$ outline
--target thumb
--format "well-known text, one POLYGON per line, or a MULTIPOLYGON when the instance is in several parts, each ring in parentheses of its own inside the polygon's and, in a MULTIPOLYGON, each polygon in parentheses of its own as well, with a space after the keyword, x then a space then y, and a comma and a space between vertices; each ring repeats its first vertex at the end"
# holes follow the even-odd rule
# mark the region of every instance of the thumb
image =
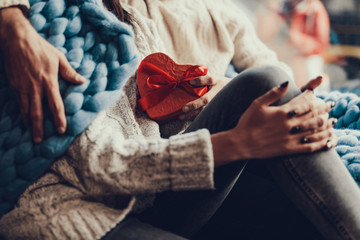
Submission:
POLYGON ((259 103, 262 105, 270 105, 277 101, 285 95, 288 89, 289 81, 286 81, 280 85, 273 88, 261 96, 257 98, 258 103, 259 103))
POLYGON ((80 84, 86 81, 86 79, 74 70, 66 58, 65 55, 61 54, 59 60, 59 70, 60 74, 64 79, 68 81, 76 84, 80 84))
POLYGON ((323 77, 321 76, 316 77, 318 78, 312 79, 303 86, 301 87, 301 91, 304 92, 306 90, 312 90, 312 91, 318 87, 322 82, 323 77))
POLYGON ((205 94, 201 97, 190 102, 184 105, 182 109, 184 113, 185 112, 191 111, 204 107, 209 101, 205 94))

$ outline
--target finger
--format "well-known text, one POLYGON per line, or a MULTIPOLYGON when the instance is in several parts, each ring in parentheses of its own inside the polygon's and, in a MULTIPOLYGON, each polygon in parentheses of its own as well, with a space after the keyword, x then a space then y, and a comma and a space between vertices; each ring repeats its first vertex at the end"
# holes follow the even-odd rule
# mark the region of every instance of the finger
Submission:
POLYGON ((261 105, 270 105, 277 101, 287 93, 289 82, 287 81, 282 84, 273 88, 261 96, 257 98, 254 102, 256 102, 261 105))
POLYGON ((70 64, 66 58, 63 54, 60 54, 59 61, 59 71, 61 76, 66 80, 73 83, 78 84, 85 82, 85 78, 75 71, 70 64))
POLYGON ((338 139, 335 135, 329 139, 327 143, 327 145, 326 145, 324 150, 327 150, 333 148, 337 145, 338 141, 338 139))
POLYGON ((298 116, 302 116, 300 118, 301 121, 305 121, 309 119, 315 118, 320 115, 325 114, 329 115, 328 114, 328 113, 334 105, 335 103, 331 101, 329 102, 325 102, 321 99, 317 99, 314 101, 305 102, 299 105, 295 108, 298 116))
POLYGON ((298 143, 304 144, 309 143, 322 142, 325 140, 323 139, 328 139, 333 137, 333 133, 331 129, 328 129, 323 131, 314 133, 309 135, 307 135, 297 139, 298 143))
POLYGON ((318 87, 322 82, 322 76, 318 76, 317 78, 313 79, 312 79, 303 86, 301 87, 301 91, 304 92, 306 90, 312 90, 312 91, 318 87))
POLYGON ((203 96, 184 105, 182 109, 183 112, 186 113, 194 110, 199 109, 207 105, 209 102, 210 101, 207 95, 208 94, 204 94, 203 96))
POLYGON ((33 139, 35 143, 39 143, 42 141, 43 137, 43 115, 41 98, 41 94, 38 92, 34 92, 31 97, 31 108, 30 112, 32 125, 33 129, 32 130, 33 135, 33 139))
POLYGON ((321 150, 328 150, 336 146, 336 138, 332 137, 326 138, 327 137, 323 138, 321 139, 323 140, 308 143, 300 144, 298 150, 299 153, 308 152, 313 152, 321 150))
POLYGON ((58 132, 58 133, 62 134, 65 132, 66 128, 66 120, 63 101, 60 94, 58 82, 57 82, 49 86, 46 87, 46 93, 49 105, 53 118, 55 126, 58 132))
POLYGON ((214 78, 208 75, 204 76, 201 76, 197 78, 191 80, 188 82, 192 85, 197 86, 214 85, 216 82, 214 78))
POLYGON ((296 128, 297 127, 301 129, 301 132, 305 132, 309 131, 311 132, 320 131, 326 129, 331 128, 336 124, 337 120, 333 118, 329 119, 327 118, 329 117, 327 113, 326 114, 322 114, 315 117, 307 120, 305 121, 301 121, 296 124, 296 128))
MULTIPOLYGON (((292 100, 290 102, 286 104, 291 110, 289 113, 295 111, 297 116, 300 116, 306 114, 310 112, 314 113, 313 110, 316 110, 316 106, 320 105, 321 103, 314 95, 312 91, 307 90, 292 100)), ((313 115, 308 115, 311 117, 315 116, 315 114, 313 115)))

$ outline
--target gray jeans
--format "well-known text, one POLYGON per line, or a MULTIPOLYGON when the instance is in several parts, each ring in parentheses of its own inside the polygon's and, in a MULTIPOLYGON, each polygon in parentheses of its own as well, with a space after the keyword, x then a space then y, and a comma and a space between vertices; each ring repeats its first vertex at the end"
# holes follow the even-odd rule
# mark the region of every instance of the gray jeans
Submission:
MULTIPOLYGON (((128 239, 182 239, 179 237, 203 239, 262 239, 265 235, 267 239, 322 239, 321 235, 327 239, 360 239, 360 191, 349 173, 334 150, 313 153, 279 157, 273 159, 257 160, 249 160, 249 171, 244 161, 216 168, 214 176, 216 191, 167 192, 158 194, 155 205, 133 219, 124 221, 108 235, 103 239, 115 239, 121 235, 121 239, 127 239, 125 236, 129 236, 129 226, 144 230, 144 226, 149 229, 144 236, 139 235, 128 239), (129 220, 134 224, 126 224, 129 220), (265 216, 264 212, 270 213, 265 216)), ((243 71, 226 86, 208 105, 198 116, 186 131, 189 132, 206 127, 212 133, 227 130, 233 128, 252 101, 272 88, 288 80, 287 76, 279 69, 271 67, 260 67, 243 71)), ((277 105, 285 103, 300 93, 299 89, 291 82, 287 95, 280 100, 277 105)))

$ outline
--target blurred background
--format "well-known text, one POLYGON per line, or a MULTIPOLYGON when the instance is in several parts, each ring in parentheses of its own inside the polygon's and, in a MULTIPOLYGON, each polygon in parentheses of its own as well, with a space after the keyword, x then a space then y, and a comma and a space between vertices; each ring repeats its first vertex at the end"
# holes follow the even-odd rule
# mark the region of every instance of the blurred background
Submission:
POLYGON ((345 92, 349 91, 360 95, 360 17, 359 13, 360 9, 360 0, 233 0, 248 16, 252 21, 257 31, 259 38, 267 45, 276 52, 280 60, 285 62, 292 68, 297 84, 301 86, 310 79, 319 75, 323 75, 323 83, 319 91, 324 91, 339 90, 345 92))

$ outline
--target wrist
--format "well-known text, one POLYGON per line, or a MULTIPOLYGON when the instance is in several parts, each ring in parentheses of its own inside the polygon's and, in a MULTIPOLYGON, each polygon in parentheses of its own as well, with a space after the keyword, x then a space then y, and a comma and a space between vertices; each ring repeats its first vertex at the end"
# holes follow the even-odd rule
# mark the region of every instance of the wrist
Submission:
POLYGON ((14 41, 14 39, 17 39, 24 35, 24 31, 23 30, 28 21, 19 7, 7 7, 9 8, 0 9, 0 42, 1 46, 2 46, 6 45, 7 41, 14 41))
POLYGON ((248 159, 246 152, 246 149, 242 146, 240 138, 232 129, 227 131, 221 132, 211 135, 211 139, 213 147, 214 160, 215 166, 219 166, 223 165, 240 160, 248 159))

